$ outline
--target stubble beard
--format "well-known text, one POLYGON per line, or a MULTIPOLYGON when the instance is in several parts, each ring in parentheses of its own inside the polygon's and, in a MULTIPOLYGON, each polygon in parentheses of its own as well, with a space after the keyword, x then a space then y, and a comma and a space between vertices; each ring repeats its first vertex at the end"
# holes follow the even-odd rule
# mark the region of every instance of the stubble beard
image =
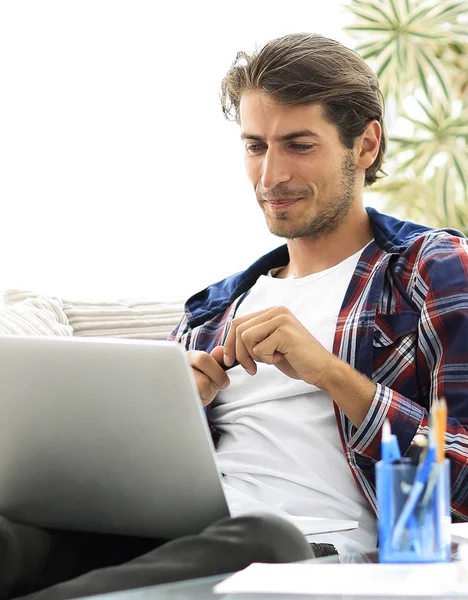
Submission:
MULTIPOLYGON (((272 219, 265 213, 267 224, 271 233, 279 237, 286 239, 304 238, 317 239, 330 234, 337 230, 348 214, 354 199, 357 176, 356 164, 353 153, 350 149, 345 155, 341 165, 339 191, 333 198, 321 198, 321 205, 319 211, 308 223, 296 223, 291 220, 288 211, 277 211, 272 219)), ((288 196, 287 190, 278 190, 278 195, 283 197, 288 196)), ((312 192, 308 189, 305 199, 312 196, 312 192)), ((302 195, 295 192, 297 196, 302 195)), ((289 195, 293 196, 290 190, 289 195)))

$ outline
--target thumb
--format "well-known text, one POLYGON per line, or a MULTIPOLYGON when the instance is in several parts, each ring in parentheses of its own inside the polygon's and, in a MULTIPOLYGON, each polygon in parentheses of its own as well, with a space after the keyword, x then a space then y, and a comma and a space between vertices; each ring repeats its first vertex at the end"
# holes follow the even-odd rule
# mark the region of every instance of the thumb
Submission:
POLYGON ((222 366, 224 366, 223 358, 224 352, 223 346, 216 346, 210 353, 211 356, 222 366))

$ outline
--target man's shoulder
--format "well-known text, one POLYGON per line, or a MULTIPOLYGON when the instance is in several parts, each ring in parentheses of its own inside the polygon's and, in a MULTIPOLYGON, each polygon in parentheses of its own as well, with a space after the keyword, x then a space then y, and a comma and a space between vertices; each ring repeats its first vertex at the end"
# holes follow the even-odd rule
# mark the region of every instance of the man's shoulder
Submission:
POLYGON ((367 211, 373 227, 375 240, 380 247, 390 253, 406 255, 422 250, 426 252, 449 250, 461 245, 466 245, 466 236, 461 232, 451 228, 443 228, 437 229, 430 226, 402 219, 379 212, 375 208, 367 207, 367 211))
POLYGON ((389 263, 393 281, 399 280, 400 289, 410 300, 410 304, 415 304, 420 310, 428 295, 444 296, 468 292, 466 273, 468 272, 468 239, 461 234, 455 235, 453 231, 442 229, 433 229, 421 233, 413 239, 395 259, 389 263))
POLYGON ((426 263, 431 260, 439 260, 444 259, 449 260, 451 257, 457 261, 461 257, 465 258, 467 256, 468 242, 467 238, 460 232, 449 229, 431 229, 416 236, 408 244, 405 250, 402 254, 403 258, 420 262, 426 263))

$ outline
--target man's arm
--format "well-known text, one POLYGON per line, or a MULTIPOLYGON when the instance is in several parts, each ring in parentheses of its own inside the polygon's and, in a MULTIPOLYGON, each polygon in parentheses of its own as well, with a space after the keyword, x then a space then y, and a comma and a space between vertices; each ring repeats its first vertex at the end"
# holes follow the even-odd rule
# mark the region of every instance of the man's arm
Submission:
POLYGON ((376 423, 382 423, 386 417, 390 420, 392 431, 397 436, 402 454, 406 454, 414 443, 415 434, 428 434, 429 418, 427 410, 436 399, 445 397, 448 407, 448 421, 445 442, 446 457, 451 461, 451 481, 452 511, 459 519, 468 520, 468 280, 468 263, 467 240, 448 235, 439 236, 422 240, 416 251, 419 257, 408 271, 407 290, 420 312, 417 332, 417 344, 415 354, 407 354, 414 377, 418 376, 418 388, 426 403, 424 407, 385 385, 377 384, 376 392, 367 416, 348 441, 348 447, 361 455, 378 461, 380 455, 380 426, 376 428, 376 423))

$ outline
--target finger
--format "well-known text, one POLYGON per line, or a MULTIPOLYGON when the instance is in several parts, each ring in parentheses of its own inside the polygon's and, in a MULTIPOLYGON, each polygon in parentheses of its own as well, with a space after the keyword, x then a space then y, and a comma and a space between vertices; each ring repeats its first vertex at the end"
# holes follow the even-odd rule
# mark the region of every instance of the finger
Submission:
POLYGON ((238 326, 236 334, 236 358, 249 374, 254 375, 257 371, 256 363, 261 362, 272 363, 272 358, 257 356, 254 350, 255 346, 276 331, 285 320, 287 318, 286 309, 280 308, 275 308, 238 326))
POLYGON ((271 307, 260 311, 258 311, 242 317, 236 318, 232 321, 228 334, 224 343, 224 362, 226 366, 231 366, 238 358, 236 354, 237 332, 238 327, 245 324, 250 321, 257 319, 263 320, 270 312, 277 307, 271 307))
POLYGON ((244 331, 240 328, 240 334, 245 350, 254 361, 270 364, 274 363, 274 356, 282 345, 284 335, 284 331, 280 328, 284 323, 284 319, 279 316, 264 322, 250 327, 244 331))
POLYGON ((285 356, 283 347, 284 337, 282 332, 276 329, 268 332, 250 332, 252 335, 259 334, 255 337, 261 341, 252 341, 251 355, 253 355, 256 361, 268 364, 274 364, 280 360, 285 356))
POLYGON ((191 368, 194 375, 195 381, 202 404, 205 407, 213 401, 217 394, 219 390, 212 382, 209 377, 200 371, 195 368, 191 368))
POLYGON ((221 367, 225 366, 223 358, 224 354, 224 350, 223 346, 217 346, 210 352, 210 356, 212 356, 221 367))
POLYGON ((216 359, 216 354, 214 356, 202 351, 188 351, 186 354, 191 366, 207 376, 212 383, 219 389, 224 389, 228 387, 230 382, 229 377, 216 359))
POLYGON ((243 334, 243 329, 241 327, 237 329, 235 352, 236 358, 239 364, 251 375, 255 375, 257 371, 257 366, 255 362, 251 356, 244 343, 242 338, 243 334))

